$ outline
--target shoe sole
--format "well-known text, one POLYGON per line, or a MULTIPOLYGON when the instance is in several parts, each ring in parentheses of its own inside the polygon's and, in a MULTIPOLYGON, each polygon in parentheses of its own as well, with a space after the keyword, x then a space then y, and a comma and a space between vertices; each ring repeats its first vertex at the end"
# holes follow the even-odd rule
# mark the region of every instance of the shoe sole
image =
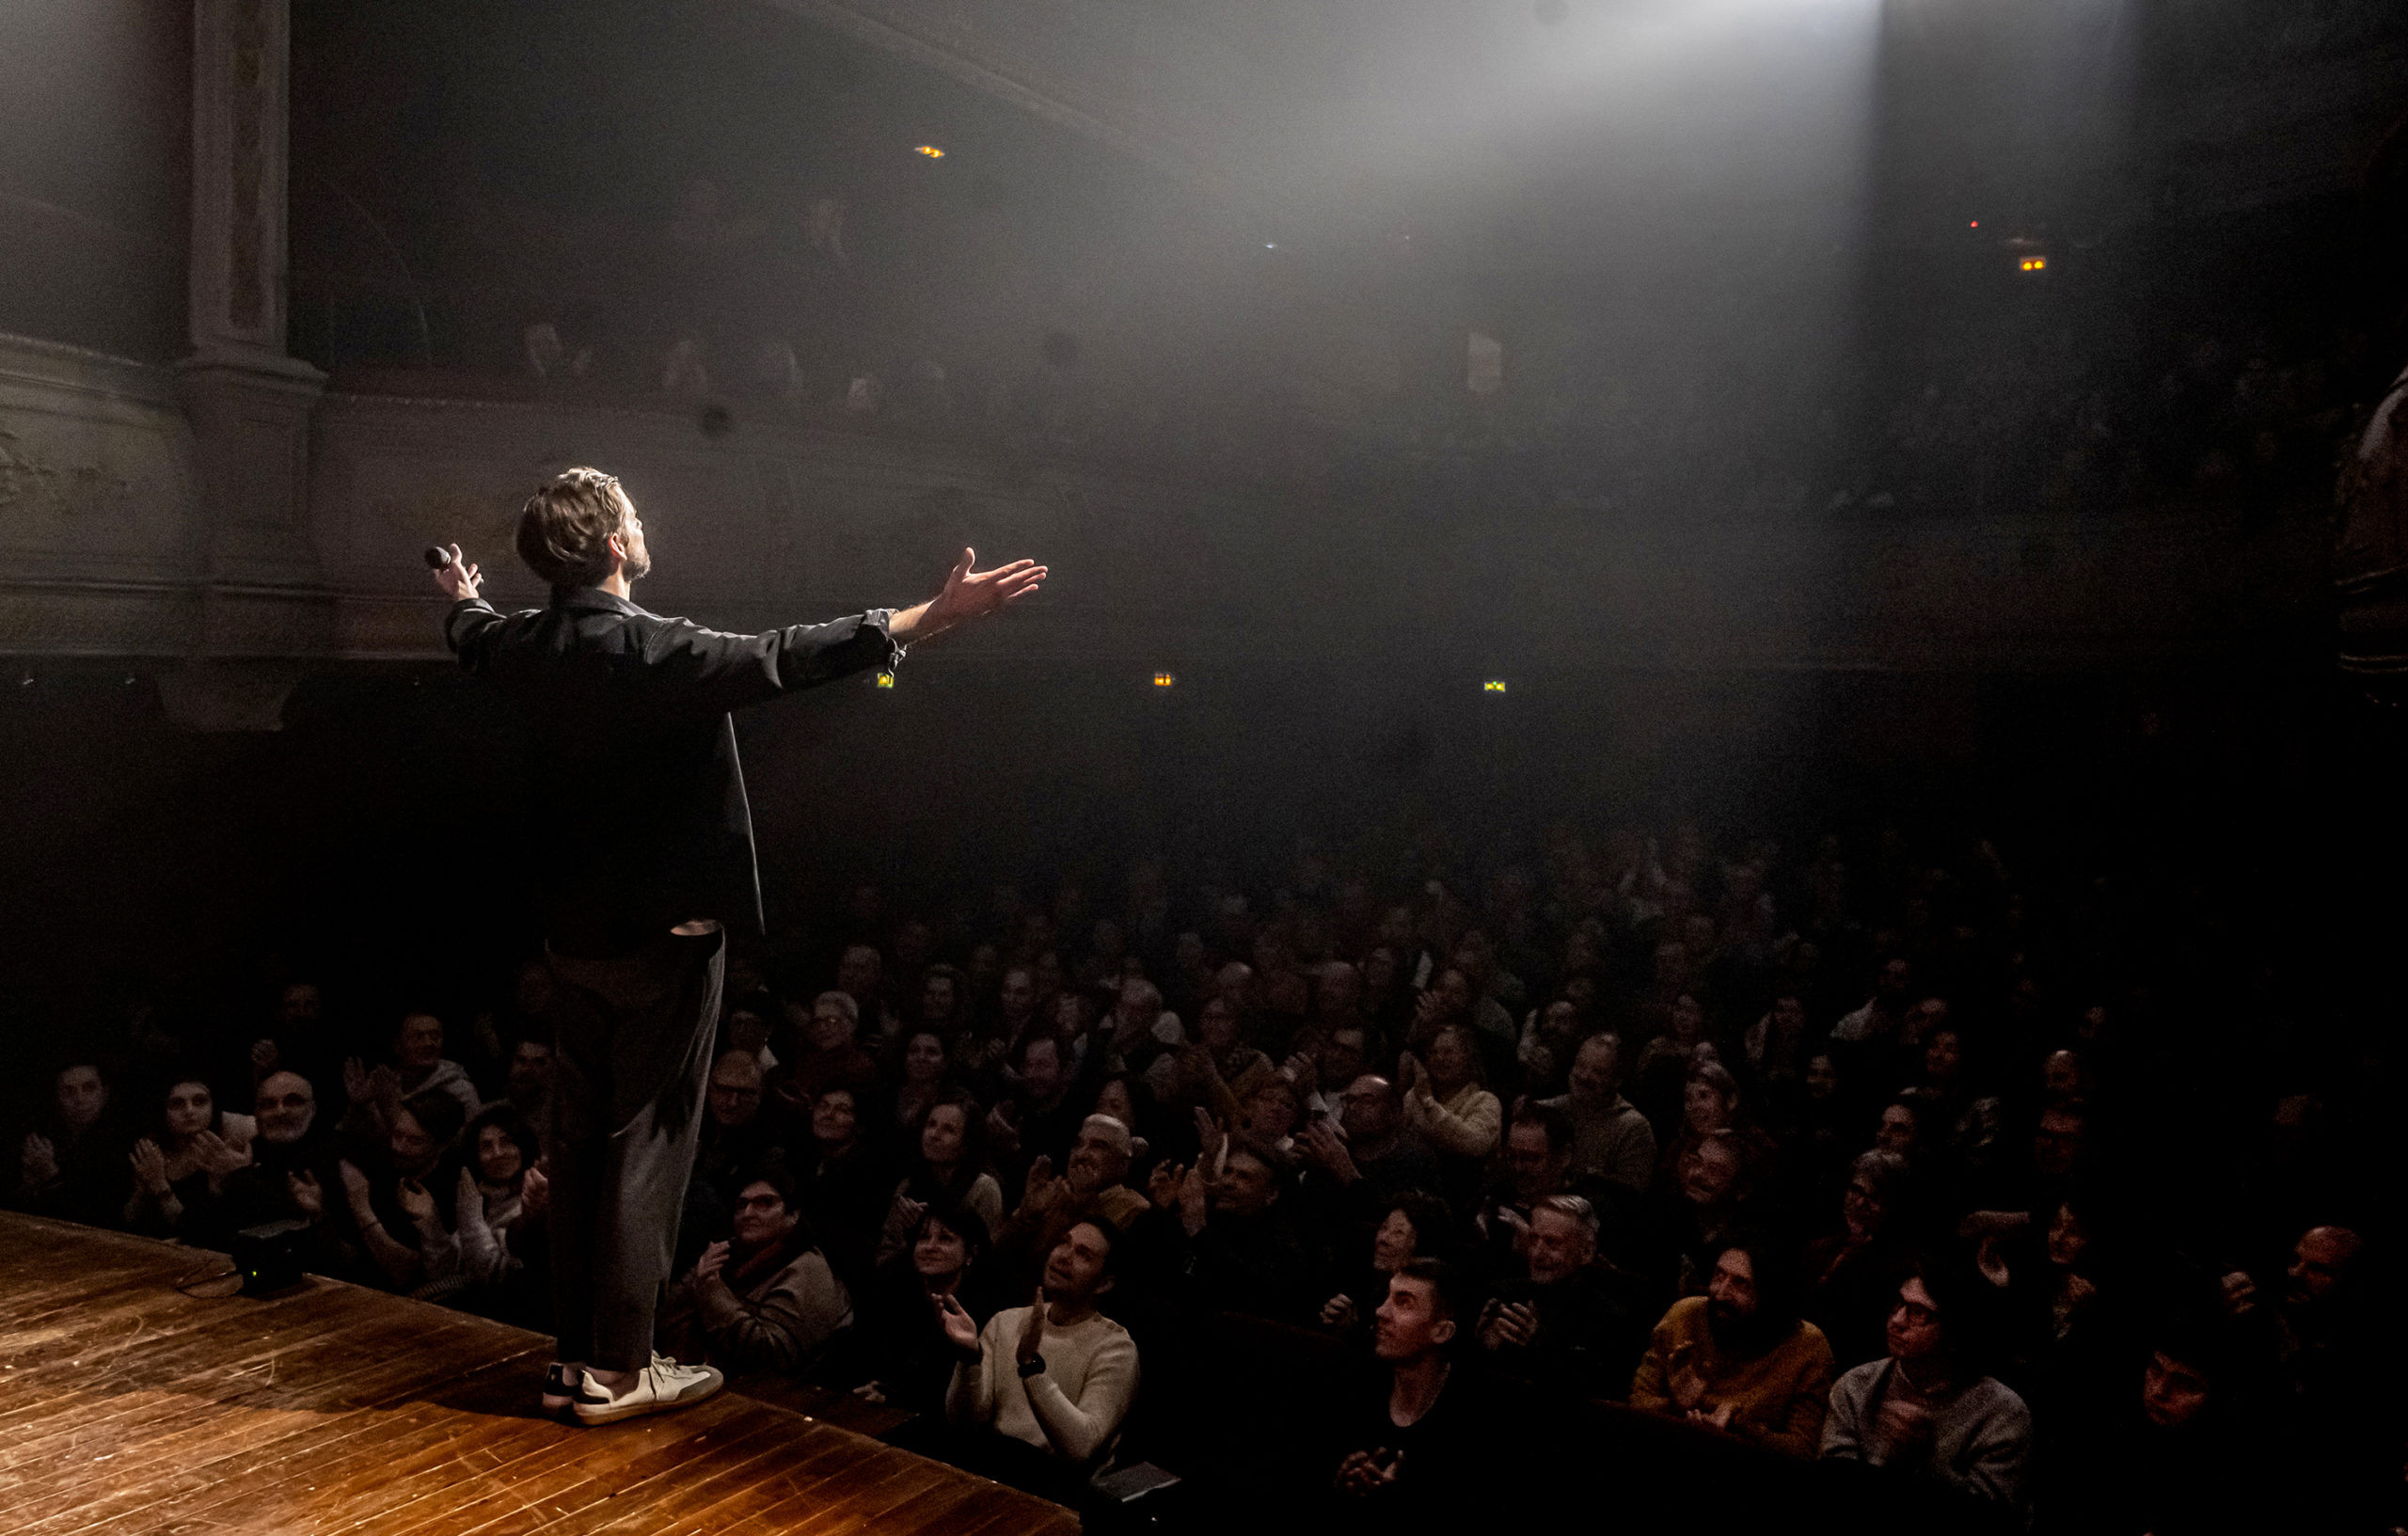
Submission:
POLYGON ((649 1414, 672 1411, 695 1405, 715 1395, 724 1385, 723 1380, 711 1383, 705 1390, 670 1400, 653 1400, 642 1402, 590 1409, 581 1404, 572 1406, 573 1422, 584 1427, 597 1427, 649 1414))

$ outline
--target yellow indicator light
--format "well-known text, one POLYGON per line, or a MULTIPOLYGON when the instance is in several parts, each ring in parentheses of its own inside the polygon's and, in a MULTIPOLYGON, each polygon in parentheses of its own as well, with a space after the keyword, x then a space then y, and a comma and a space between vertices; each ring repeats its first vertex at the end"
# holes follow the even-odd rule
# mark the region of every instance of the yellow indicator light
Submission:
POLYGON ((893 689, 895 685, 895 674, 891 671, 880 671, 876 673, 875 686, 881 689, 893 689))
POLYGON ((1499 679, 1488 679, 1482 685, 1484 692, 1495 694, 1505 694, 1508 690, 1508 686, 1506 681, 1499 679))
POLYGON ((1153 675, 1153 686, 1159 689, 1172 688, 1176 682, 1175 674, 1167 671, 1157 671, 1153 675))
POLYGON ((2042 257, 2031 257, 2020 260, 2020 269, 2026 273, 2045 271, 2047 264, 2046 259, 2042 257))
POLYGON ((914 152, 931 159, 943 159, 947 151, 940 147, 928 144, 925 144, 915 147, 914 152))

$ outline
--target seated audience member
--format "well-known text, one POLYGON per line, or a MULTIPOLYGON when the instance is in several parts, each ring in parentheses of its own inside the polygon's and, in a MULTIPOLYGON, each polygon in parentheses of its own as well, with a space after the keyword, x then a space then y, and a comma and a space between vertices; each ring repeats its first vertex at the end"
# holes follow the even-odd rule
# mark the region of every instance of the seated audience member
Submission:
POLYGON ((1628 1400, 1637 1408, 1709 1426, 1801 1460, 1814 1455, 1834 1370, 1830 1352, 1819 1329, 1798 1315, 1790 1276, 1774 1246, 1758 1236, 1742 1236, 1726 1242, 1716 1257, 1705 1295, 1682 1298, 1658 1322, 1634 1378, 1628 1400))
POLYGON ((764 1106, 765 1078, 755 1057, 739 1050, 723 1051, 710 1069, 705 1101, 705 1113, 692 1176, 697 1182, 707 1184, 721 1202, 733 1202, 735 1180, 768 1157, 776 1144, 764 1106))
POLYGON ((1476 1529, 1476 1513, 1492 1489, 1500 1447, 1489 1398, 1467 1374, 1459 1378, 1453 1350, 1464 1303, 1455 1274, 1438 1259, 1413 1259, 1397 1272, 1374 1317, 1374 1355, 1380 1369, 1338 1419, 1333 1489, 1341 1507, 1337 1528, 1447 1531, 1476 1529))
POLYGON ((874 1267, 877 1236, 892 1204, 886 1172, 863 1136, 856 1094, 849 1087, 832 1086, 822 1092, 813 1104, 810 1122, 812 1136, 800 1186, 800 1212, 807 1221, 847 1285, 864 1285, 874 1267))
POLYGON ((876 1057, 891 1054, 902 1027, 902 1020, 886 1003, 885 958, 874 943, 858 942, 847 945, 839 958, 835 989, 854 999, 858 1043, 876 1057))
POLYGON ((919 1007, 919 1023, 949 1045, 966 1028, 969 1021, 967 979, 959 968, 944 961, 930 965, 922 979, 919 1007))
POLYGON ((223 1196, 226 1227, 233 1230, 290 1220, 309 1222, 314 1229, 308 1239, 311 1272, 341 1275, 356 1273, 360 1261, 351 1235, 341 1224, 325 1223, 328 1192, 341 1187, 335 1136, 320 1121, 313 1085, 296 1072, 278 1069, 260 1079, 254 1099, 255 1133, 250 1144, 251 1161, 227 1177, 223 1196))
POLYGON ((1610 1180, 1640 1194, 1653 1183, 1657 1158, 1654 1132, 1646 1117, 1621 1094, 1622 1052, 1619 1036, 1602 1031, 1584 1039, 1572 1059, 1566 1094, 1540 1102, 1571 1117, 1575 1134, 1572 1166, 1576 1174, 1610 1180))
POLYGON ((1617 1398, 1626 1395, 1642 1341, 1640 1326, 1597 1263, 1598 1216, 1587 1198, 1560 1193, 1539 1198, 1528 1218, 1526 1278, 1508 1281, 1483 1309, 1476 1336, 1498 1370, 1576 1398, 1617 1398))
POLYGON ((1406 1054, 1400 1068, 1405 1088, 1404 1125, 1439 1157, 1443 1178, 1462 1189, 1475 1187, 1484 1162, 1496 1152, 1501 1136, 1501 1104, 1481 1084, 1481 1058, 1468 1025, 1450 1024, 1438 1028, 1430 1038, 1426 1062, 1406 1054))
POLYGON ((907 1173, 894 1190, 880 1234, 876 1260, 882 1266, 907 1248, 928 1209, 956 1209, 975 1213, 986 1232, 991 1233, 1003 1218, 1001 1185, 986 1165, 976 1104, 965 1096, 956 1094, 931 1103, 922 1118, 916 1155, 907 1163, 907 1173))
MULTIPOLYGON (((1339 1118, 1341 1091, 1365 1072, 1370 1056, 1369 1029, 1358 1018, 1349 1017, 1323 1020, 1320 1035, 1309 1051, 1301 1050, 1281 1066, 1280 1073, 1303 1091, 1304 1120, 1339 1118)), ((1357 974, 1352 966, 1340 966, 1350 976, 1357 974)))
POLYGON ((1290 1159, 1295 1148, 1295 1133, 1304 1124, 1304 1098, 1292 1082, 1276 1074, 1259 1084, 1245 1101, 1243 1119, 1234 1127, 1284 1160, 1290 1159))
POLYGON ((1842 1202, 1842 1230, 1810 1242, 1805 1252, 1806 1315, 1823 1330, 1841 1370, 1881 1355, 1886 1348, 1886 1322, 1912 1257, 1896 1204, 1906 1187, 1907 1170, 1903 1158, 1876 1148, 1857 1157, 1842 1202))
POLYGON ((2402 1352, 2397 1291, 2376 1284, 2365 1238, 2353 1226, 2320 1225, 2304 1231, 2292 1250, 2281 1300, 2274 1310, 2274 1386, 2296 1425, 2319 1506, 2340 1512, 2336 1521, 2363 1521, 2400 1493, 2396 1463, 2402 1445, 2403 1416, 2398 1404, 2402 1352))
POLYGON ((482 1108, 482 1098, 465 1067, 445 1057, 445 1025, 432 1012, 415 1011, 404 1015, 396 1024, 390 1043, 393 1061, 370 1070, 356 1057, 346 1061, 342 1069, 345 1093, 351 1106, 343 1129, 362 1138, 380 1139, 389 1133, 397 1108, 407 1099, 430 1093, 448 1097, 458 1105, 462 1121, 482 1108))
POLYGON ((134 1186, 122 1216, 127 1228, 212 1248, 225 1248, 231 1236, 222 1201, 228 1179, 249 1163, 256 1127, 250 1116, 220 1113, 206 1082, 183 1076, 168 1084, 156 1131, 135 1143, 130 1159, 134 1186))
POLYGON ((1060 1039, 1048 1033, 1032 1033, 1022 1037, 1006 1063, 1006 1080, 1011 1087, 987 1114, 985 1126, 989 1149, 1006 1180, 1023 1179, 1027 1168, 1038 1155, 1053 1160, 1065 1159, 1086 1111, 1074 1098, 1067 1050, 1060 1039))
POLYGON ((737 1051, 752 1058, 765 1078, 782 1063, 772 1047, 771 1041, 782 1016, 774 995, 766 990, 753 990, 737 997, 725 1010, 717 1049, 720 1056, 737 1051))
POLYGON ((799 1374, 816 1364, 836 1335, 853 1322, 851 1296, 819 1248, 797 1206, 795 1180, 783 1164, 773 1163, 754 1170, 739 1188, 729 1240, 709 1244, 688 1275, 670 1288, 658 1322, 662 1353, 689 1362, 703 1357, 730 1376, 749 1372, 799 1374))
POLYGON ((897 1079, 892 1099, 889 1127, 895 1140, 907 1150, 920 1134, 927 1109, 953 1091, 949 1087, 950 1057, 944 1037, 932 1028, 912 1029, 905 1037, 899 1058, 897 1079))
POLYGON ((829 1088, 843 1087, 858 1096, 866 1094, 877 1085, 876 1060, 855 1040, 860 1022, 859 1006, 851 994, 838 989, 820 993, 813 1002, 804 1034, 804 1050, 789 1067, 791 1077, 785 1090, 790 1100, 815 1101, 829 1088))
POLYGON ((394 1290, 407 1291, 427 1279, 424 1253, 431 1246, 440 1248, 449 1243, 437 1200, 426 1183, 465 1122, 457 1099, 439 1090, 411 1096, 390 1107, 385 1143, 368 1158, 372 1174, 347 1158, 339 1164, 349 1213, 374 1276, 394 1290))
POLYGON ((1091 1114, 1084 1123, 1062 1176, 1054 1176, 1049 1161, 1040 1157, 1031 1168, 1022 1200, 997 1231, 996 1249, 1010 1278, 1028 1276, 1055 1251, 1072 1226, 1085 1221, 1101 1222, 1121 1235, 1151 1207, 1146 1196, 1125 1183, 1136 1147, 1127 1126, 1110 1116, 1091 1114))
POLYGON ((1785 989, 1773 997, 1770 1009, 1744 1033, 1739 1054, 1754 1082, 1775 1084, 1800 1078, 1809 1055, 1809 1016, 1804 1000, 1795 989, 1785 989))
POLYGON ((1671 1258, 1671 1272, 1654 1276, 1661 1283, 1668 1280, 1677 1295, 1702 1295, 1717 1257, 1731 1234, 1748 1225, 1753 1206, 1753 1170, 1747 1165, 1738 1139, 1724 1132, 1704 1136, 1687 1158, 1673 1187, 1660 1195, 1656 1208, 1661 1229, 1658 1252, 1671 1258))
POLYGON ((35 1128, 21 1142, 17 1184, 8 1204, 18 1211, 94 1226, 111 1226, 122 1219, 131 1180, 127 1158, 129 1142, 112 1111, 110 1088, 98 1066, 77 1062, 59 1069, 50 1080, 48 1101, 35 1128))
POLYGON ((1244 1019, 1228 996, 1214 996, 1201 1004, 1197 1040, 1158 1057, 1146 1072, 1146 1082, 1160 1103, 1202 1108, 1229 1127, 1243 1125, 1245 1102, 1259 1086, 1276 1074, 1269 1056, 1244 1041, 1244 1019))
POLYGON ((924 1207, 904 1250, 883 1263, 858 1306, 854 1338, 858 1368, 870 1377, 853 1392, 874 1403, 890 1403, 920 1413, 941 1410, 957 1357, 943 1327, 940 1298, 952 1297, 982 1326, 995 1310, 990 1272, 981 1266, 990 1246, 986 1223, 974 1213, 957 1207, 924 1207))
POLYGON ((1346 1085, 1340 1098, 1339 1125, 1334 1129, 1322 1120, 1307 1126, 1297 1139, 1298 1156, 1306 1165, 1304 1191, 1307 1200, 1341 1219, 1363 1224, 1378 1220, 1404 1191, 1434 1189, 1442 1172, 1434 1156, 1403 1128, 1403 1098, 1388 1079, 1366 1073, 1346 1085))
POLYGON ((267 1032, 252 1041, 248 1054, 254 1084, 277 1071, 293 1072, 335 1090, 342 1081, 343 1053, 337 1047, 335 1032, 326 1021, 323 989, 315 982, 296 979, 282 986, 267 1032))
POLYGON ((1919 1262, 1902 1284, 1887 1325, 1888 1355, 1847 1370, 1832 1388, 1819 1452, 1824 1459, 1859 1462, 1927 1486, 1943 1487, 2019 1512, 2026 1502, 2025 1478, 2032 1442, 2032 1420, 2020 1396, 1979 1370, 1975 1342, 1981 1328, 1979 1279, 1939 1262, 1919 1262))
POLYGON ((522 1213, 524 1184, 539 1151, 531 1129, 506 1099, 485 1109, 468 1123, 461 1137, 460 1167, 452 1184, 455 1214, 449 1243, 432 1243, 421 1252, 430 1282, 448 1281, 459 1289, 499 1283, 518 1261, 512 1248, 511 1232, 522 1213))
POLYGON ((933 1301, 958 1358, 946 1394, 946 1419, 968 1433, 966 1459, 1003 1481, 1057 1498, 1074 1493, 1088 1472, 1108 1456, 1138 1392, 1138 1350, 1125 1328, 1098 1311, 1097 1303, 1112 1290, 1121 1233, 1107 1223, 1082 1219, 1071 1225, 1046 1259, 1034 1305, 999 1310, 982 1327, 954 1295, 940 1295, 933 1301))
POLYGON ((1925 1111, 1925 1121, 1953 1166, 1976 1175, 1992 1167, 1998 1160, 2004 1129, 2004 1108, 1998 1097, 1978 1094, 1972 1088, 1964 1031, 1943 1021, 1930 1027, 1923 1041, 1921 1081, 1905 1094, 1925 1111))
POLYGON ((1347 1333, 1370 1317, 1386 1298, 1390 1279, 1414 1259, 1451 1259, 1457 1246, 1453 1217, 1442 1198, 1418 1190, 1401 1191, 1370 1237, 1369 1269, 1324 1303, 1318 1317, 1323 1326, 1339 1333, 1347 1333))
POLYGON ((2277 1500, 2281 1465, 2298 1465, 2250 1406, 2242 1350, 2231 1322, 2215 1316, 2178 1314, 2156 1322, 2142 1337, 2143 1349, 2090 1433, 2072 1439, 2051 1436, 2052 1456, 2035 1459, 2038 1528, 2073 1536, 2192 1536, 2278 1530, 2307 1512, 2297 1500, 2277 1500))
POLYGON ((555 1053, 548 1035, 523 1034, 514 1042, 507 1065, 504 1098, 526 1125, 539 1132, 549 1124, 555 1053))
POLYGON ((1309 1250, 1290 1223, 1282 1202, 1284 1177, 1275 1153, 1248 1140, 1232 1138, 1224 1152, 1218 1173, 1208 1178, 1201 1164, 1191 1170, 1165 1163, 1154 1168, 1149 1190, 1166 1238, 1162 1248, 1191 1306, 1302 1323, 1318 1312, 1322 1276, 1309 1250))
POLYGON ((1568 1117, 1557 1111, 1525 1103, 1509 1125, 1498 1163, 1501 1176, 1492 1186, 1473 1220, 1488 1244, 1488 1259, 1501 1273, 1516 1273, 1527 1240, 1530 1213, 1541 1201, 1557 1195, 1572 1193, 1568 1180, 1575 1137, 1568 1117))

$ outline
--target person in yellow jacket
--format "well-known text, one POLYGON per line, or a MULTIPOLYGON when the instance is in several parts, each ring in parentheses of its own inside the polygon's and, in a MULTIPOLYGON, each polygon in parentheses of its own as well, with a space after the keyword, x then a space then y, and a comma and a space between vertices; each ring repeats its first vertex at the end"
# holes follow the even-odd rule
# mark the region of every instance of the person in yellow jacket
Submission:
POLYGON ((1786 1270, 1770 1244, 1742 1236, 1724 1244, 1708 1282, 1707 1294, 1678 1300, 1656 1325, 1635 1376, 1629 1401, 1635 1408, 1703 1424, 1787 1455, 1809 1460, 1817 1451, 1834 1377, 1833 1354, 1819 1329, 1798 1317, 1786 1270))

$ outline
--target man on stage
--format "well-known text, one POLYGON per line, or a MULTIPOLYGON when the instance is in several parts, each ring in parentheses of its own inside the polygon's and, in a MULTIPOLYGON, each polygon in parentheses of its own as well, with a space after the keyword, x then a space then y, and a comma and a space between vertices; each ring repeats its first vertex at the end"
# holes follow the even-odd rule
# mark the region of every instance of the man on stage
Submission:
POLYGON ((642 521, 615 478, 588 467, 560 473, 525 502, 515 541, 524 562, 553 589, 548 607, 504 616, 478 597, 481 575, 455 546, 434 579, 453 601, 444 629, 463 665, 509 694, 531 727, 542 825, 547 958, 558 985, 550 1216, 558 1356, 545 1386, 545 1408, 593 1425, 697 1402, 719 1389, 721 1373, 655 1354, 653 1322, 696 1148, 721 988, 728 922, 762 923, 751 826, 730 710, 902 658, 904 649, 1035 593, 1048 571, 1026 559, 981 573, 965 548, 936 596, 918 606, 749 635, 723 634, 650 613, 631 602, 631 586, 652 569, 642 521))

